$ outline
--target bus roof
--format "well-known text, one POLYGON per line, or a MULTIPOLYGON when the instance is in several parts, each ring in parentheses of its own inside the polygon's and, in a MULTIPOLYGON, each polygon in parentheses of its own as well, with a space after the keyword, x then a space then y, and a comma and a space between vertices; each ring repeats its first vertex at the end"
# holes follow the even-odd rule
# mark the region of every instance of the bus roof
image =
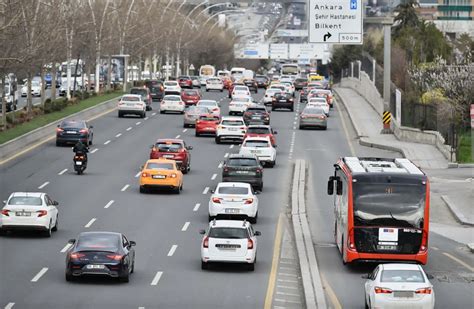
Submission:
POLYGON ((407 159, 403 158, 390 159, 384 158, 360 157, 362 158, 354 157, 344 157, 343 161, 354 174, 360 174, 377 173, 403 175, 425 175, 414 163, 407 159))

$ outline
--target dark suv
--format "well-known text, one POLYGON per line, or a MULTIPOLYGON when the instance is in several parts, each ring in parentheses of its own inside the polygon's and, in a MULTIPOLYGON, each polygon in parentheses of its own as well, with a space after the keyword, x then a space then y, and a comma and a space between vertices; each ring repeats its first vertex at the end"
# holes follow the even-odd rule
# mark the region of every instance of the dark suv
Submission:
POLYGON ((286 92, 281 92, 275 94, 272 101, 272 111, 273 111, 278 108, 284 108, 289 109, 294 112, 294 102, 293 98, 291 94, 286 92))
POLYGON ((141 96, 143 100, 146 104, 146 110, 148 111, 152 110, 152 105, 151 107, 152 100, 151 96, 150 91, 148 88, 144 87, 143 88, 137 87, 131 88, 130 93, 131 94, 141 95, 141 96))
POLYGON ((264 105, 263 105, 254 104, 249 106, 246 110, 243 115, 243 118, 246 124, 246 125, 253 124, 262 124, 269 125, 270 123, 270 115, 264 105))
POLYGON ((163 82, 158 80, 149 80, 144 82, 146 86, 150 91, 150 95, 153 101, 161 101, 164 95, 164 89, 163 82))
POLYGON ((253 79, 245 79, 243 82, 243 84, 249 88, 249 91, 253 91, 254 93, 258 93, 258 86, 257 82, 253 79))
POLYGON ((262 191, 263 187, 263 168, 260 162, 257 157, 253 155, 249 155, 231 154, 227 159, 223 165, 222 180, 224 182, 241 182, 248 183, 257 190, 262 191))

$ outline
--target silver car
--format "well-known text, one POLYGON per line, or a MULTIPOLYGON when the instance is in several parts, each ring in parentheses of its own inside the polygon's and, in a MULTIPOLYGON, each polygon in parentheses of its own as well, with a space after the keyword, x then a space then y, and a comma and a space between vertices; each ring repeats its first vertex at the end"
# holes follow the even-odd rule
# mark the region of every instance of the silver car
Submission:
POLYGON ((300 115, 299 120, 299 129, 301 129, 309 127, 321 128, 324 130, 328 129, 327 128, 327 117, 323 109, 319 107, 309 107, 304 109, 300 115))
POLYGON ((194 127, 195 125, 196 120, 198 119, 200 115, 205 114, 209 114, 210 112, 208 108, 204 106, 189 106, 185 111, 184 116, 183 127, 194 127))

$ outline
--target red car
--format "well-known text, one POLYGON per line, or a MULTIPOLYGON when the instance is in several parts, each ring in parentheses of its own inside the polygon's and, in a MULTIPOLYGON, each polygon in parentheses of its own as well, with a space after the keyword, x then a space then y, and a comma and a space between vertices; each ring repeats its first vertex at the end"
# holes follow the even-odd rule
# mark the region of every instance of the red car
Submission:
POLYGON ((183 90, 181 94, 181 98, 183 102, 184 101, 187 106, 190 105, 196 105, 197 103, 201 98, 201 96, 198 90, 183 90))
POLYGON ((179 76, 178 79, 179 86, 182 88, 188 88, 192 89, 193 87, 192 80, 190 76, 179 76))
POLYGON ((185 142, 181 139, 158 139, 156 143, 153 145, 151 147, 150 159, 156 159, 163 158, 173 160, 175 160, 177 165, 185 175, 190 169, 191 159, 191 155, 189 150, 192 150, 192 146, 187 146, 185 142))
POLYGON ((217 130, 217 125, 218 125, 220 121, 220 117, 217 116, 212 114, 207 114, 203 115, 200 115, 199 119, 197 121, 196 119, 195 130, 195 136, 199 136, 203 134, 206 134, 215 135, 217 130))
POLYGON ((225 89, 229 89, 232 85, 232 80, 229 78, 224 78, 222 79, 224 86, 225 89))
POLYGON ((248 137, 269 137, 273 147, 276 147, 276 141, 275 136, 277 133, 277 131, 275 131, 268 125, 249 125, 247 128, 246 134, 244 136, 244 140, 248 137))

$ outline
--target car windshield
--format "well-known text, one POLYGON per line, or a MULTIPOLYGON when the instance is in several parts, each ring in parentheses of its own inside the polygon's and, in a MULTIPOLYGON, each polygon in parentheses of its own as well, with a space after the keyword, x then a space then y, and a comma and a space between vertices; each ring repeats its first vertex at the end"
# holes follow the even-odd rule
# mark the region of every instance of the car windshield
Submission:
POLYGON ((218 194, 229 194, 242 195, 246 195, 250 192, 249 191, 247 187, 227 186, 221 186, 223 187, 219 187, 217 191, 218 194))
POLYGON ((139 102, 140 100, 140 98, 135 96, 123 96, 121 100, 123 101, 134 102, 139 102))
POLYGON ((243 121, 239 120, 222 120, 222 125, 233 126, 242 126, 244 125, 243 121))
POLYGON ((83 235, 78 238, 76 250, 79 251, 104 251, 117 252, 119 248, 120 238, 118 235, 108 234, 93 234, 89 235, 83 235))
POLYGON ((244 239, 249 237, 248 232, 246 228, 240 228, 218 227, 212 227, 214 228, 210 228, 208 237, 213 238, 234 239, 244 239))
POLYGON ((271 133, 269 128, 259 127, 249 127, 247 131, 248 134, 271 134, 271 133))
POLYGON ((235 167, 243 166, 254 167, 258 166, 257 160, 252 158, 233 158, 229 159, 226 165, 228 166, 235 167))
POLYGON ((235 86, 234 89, 236 91, 248 91, 248 88, 244 86, 235 86))
POLYGON ((424 277, 421 271, 417 270, 383 270, 381 274, 380 282, 401 282, 412 283, 410 282, 417 283, 424 283, 425 281, 424 277))
POLYGON ((269 145, 267 141, 255 141, 249 140, 251 141, 246 141, 244 145, 246 147, 251 147, 262 148, 269 147, 269 145))
POLYGON ((16 197, 12 197, 8 202, 8 205, 20 205, 37 206, 41 206, 42 204, 42 200, 40 197, 20 196, 14 196, 16 197))
POLYGON ((200 101, 199 100, 198 105, 203 106, 207 106, 214 107, 218 106, 217 102, 213 101, 200 101))
POLYGON ((172 163, 148 163, 146 169, 157 170, 174 170, 174 167, 172 163))
POLYGON ((170 143, 164 142, 166 143, 159 142, 154 146, 161 152, 179 152, 182 148, 183 150, 183 145, 180 143, 170 143))

